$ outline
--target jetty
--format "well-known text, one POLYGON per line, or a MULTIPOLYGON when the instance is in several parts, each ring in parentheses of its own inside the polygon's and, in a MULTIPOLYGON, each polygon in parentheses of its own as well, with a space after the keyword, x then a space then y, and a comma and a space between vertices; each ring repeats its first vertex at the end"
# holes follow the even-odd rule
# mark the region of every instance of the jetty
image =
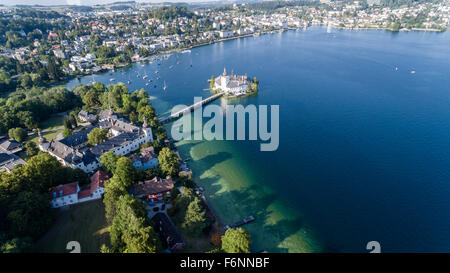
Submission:
POLYGON ((230 228, 235 228, 246 224, 251 222, 255 220, 256 219, 252 216, 251 216, 244 218, 244 219, 237 222, 231 225, 227 225, 223 228, 226 230, 230 228))
POLYGON ((220 92, 200 101, 193 104, 181 110, 174 113, 167 117, 161 118, 159 120, 160 123, 163 124, 171 121, 178 118, 183 114, 187 112, 190 112, 196 108, 213 101, 218 98, 225 94, 225 92, 220 92))

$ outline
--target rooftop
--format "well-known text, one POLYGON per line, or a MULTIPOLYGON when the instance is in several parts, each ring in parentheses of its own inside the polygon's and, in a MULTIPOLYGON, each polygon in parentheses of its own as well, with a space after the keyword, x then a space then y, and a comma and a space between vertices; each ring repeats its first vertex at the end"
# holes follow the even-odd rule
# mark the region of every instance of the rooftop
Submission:
POLYGON ((163 179, 155 177, 151 180, 148 180, 141 184, 136 185, 132 187, 131 192, 132 194, 136 196, 141 195, 152 195, 164 192, 169 191, 174 187, 174 183, 172 179, 163 179))

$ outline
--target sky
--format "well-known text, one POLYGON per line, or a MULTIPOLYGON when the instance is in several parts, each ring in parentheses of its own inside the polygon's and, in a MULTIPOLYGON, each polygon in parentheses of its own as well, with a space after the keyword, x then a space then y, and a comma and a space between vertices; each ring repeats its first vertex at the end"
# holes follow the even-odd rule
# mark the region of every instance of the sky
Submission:
MULTIPOLYGON (((0 0, 0 4, 9 5, 37 5, 35 4, 42 5, 64 5, 68 4, 73 5, 87 5, 104 4, 121 1, 128 1, 126 0, 0 0)), ((211 1, 213 0, 134 0, 137 2, 204 2, 211 1)))

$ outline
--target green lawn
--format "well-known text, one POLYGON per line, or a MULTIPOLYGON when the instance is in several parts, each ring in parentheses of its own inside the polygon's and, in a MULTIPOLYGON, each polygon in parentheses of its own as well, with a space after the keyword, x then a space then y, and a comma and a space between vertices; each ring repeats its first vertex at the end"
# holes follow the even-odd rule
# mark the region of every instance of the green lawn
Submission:
POLYGON ((64 117, 60 116, 54 116, 44 121, 40 122, 39 127, 42 130, 50 129, 55 129, 64 125, 63 124, 64 117))
MULTIPOLYGON (((39 126, 42 135, 49 141, 54 138, 61 132, 63 131, 63 122, 64 118, 61 116, 54 116, 40 123, 39 126), (49 131, 44 131, 44 130, 48 130, 49 131)), ((33 134, 28 136, 28 141, 32 141, 38 143, 39 137, 37 133, 37 132, 33 133, 33 134)))
POLYGON ((102 244, 109 244, 109 235, 106 222, 104 206, 101 200, 96 200, 75 205, 67 210, 59 210, 57 219, 52 227, 36 244, 37 252, 56 253, 67 253, 66 246, 69 241, 77 241, 81 244, 81 253, 98 253, 102 244))
MULTIPOLYGON (((64 130, 55 130, 57 131, 46 132, 40 133, 47 139, 45 140, 49 141, 57 136, 57 134, 63 131, 64 130)), ((27 141, 32 141, 38 143, 39 139, 39 137, 37 133, 34 133, 28 137, 27 141)))

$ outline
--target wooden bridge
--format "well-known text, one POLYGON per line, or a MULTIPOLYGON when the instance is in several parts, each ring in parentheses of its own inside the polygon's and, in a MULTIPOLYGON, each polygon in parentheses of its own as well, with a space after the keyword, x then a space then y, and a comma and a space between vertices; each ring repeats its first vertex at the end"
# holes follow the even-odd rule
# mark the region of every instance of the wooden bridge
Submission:
POLYGON ((215 100, 216 99, 222 96, 226 92, 220 92, 201 101, 195 103, 181 110, 174 113, 169 116, 164 118, 160 118, 159 121, 161 124, 169 122, 174 119, 178 118, 183 114, 187 112, 190 112, 196 108, 215 100))

